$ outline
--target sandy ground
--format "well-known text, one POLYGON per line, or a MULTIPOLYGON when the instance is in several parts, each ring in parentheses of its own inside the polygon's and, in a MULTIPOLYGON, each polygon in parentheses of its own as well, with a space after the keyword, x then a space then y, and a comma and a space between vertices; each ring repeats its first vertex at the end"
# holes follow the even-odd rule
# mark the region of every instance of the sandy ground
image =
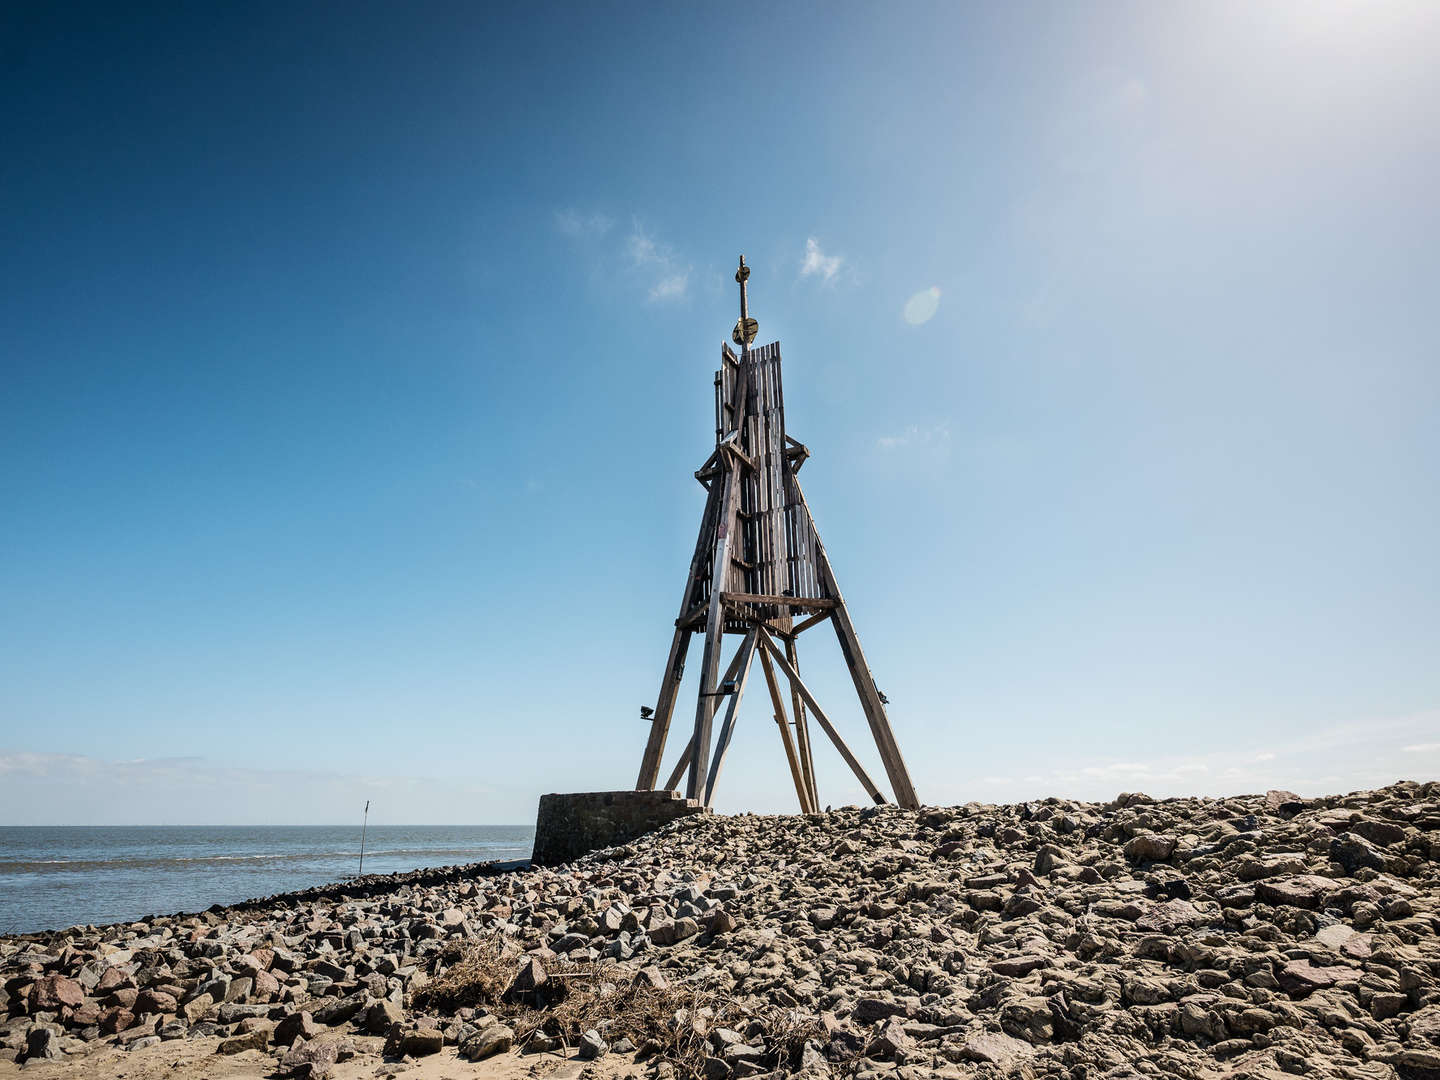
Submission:
MULTIPOLYGON (((217 1055, 218 1037, 167 1042, 131 1052, 105 1047, 86 1055, 55 1061, 36 1061, 25 1066, 0 1061, 0 1079, 45 1080, 50 1077, 78 1080, 257 1080, 275 1075, 276 1058, 271 1054, 253 1050, 231 1056, 217 1055)), ((381 1039, 356 1038, 357 1056, 334 1066, 334 1080, 403 1077, 408 1080, 580 1080, 583 1071, 586 1080, 614 1080, 640 1071, 627 1056, 610 1055, 598 1062, 588 1063, 554 1054, 504 1054, 475 1064, 459 1059, 453 1046, 417 1061, 386 1062, 380 1056, 381 1039)))

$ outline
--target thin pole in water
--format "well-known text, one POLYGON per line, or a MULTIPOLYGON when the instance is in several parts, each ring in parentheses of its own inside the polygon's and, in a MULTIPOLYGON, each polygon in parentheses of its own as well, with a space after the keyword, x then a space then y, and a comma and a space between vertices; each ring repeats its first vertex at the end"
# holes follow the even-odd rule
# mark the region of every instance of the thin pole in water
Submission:
POLYGON ((359 859, 359 874, 363 876, 363 859, 364 853, 366 828, 368 824, 368 815, 369 801, 367 800, 362 821, 362 836, 359 859))

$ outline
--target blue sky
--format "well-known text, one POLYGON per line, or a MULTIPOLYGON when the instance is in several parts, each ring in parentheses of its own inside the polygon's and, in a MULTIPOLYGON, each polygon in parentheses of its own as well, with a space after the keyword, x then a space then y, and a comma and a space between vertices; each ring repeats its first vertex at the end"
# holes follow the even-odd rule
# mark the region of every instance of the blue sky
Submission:
MULTIPOLYGON (((353 4, 11 6, 0 29, 0 366, 0 823, 349 822, 367 797, 378 822, 522 822, 540 793, 631 784, 704 498, 692 476, 713 443, 710 372, 736 313, 734 258, 746 253, 761 341, 783 341, 789 430, 813 449, 805 486, 924 802, 1357 787, 1440 773, 1440 330, 1434 312, 1440 272, 1440 7, 1327 4, 541 6, 353 4)), ((717 802, 721 809, 791 810, 795 800, 763 694, 749 698, 717 802)), ((876 761, 831 635, 802 639, 806 676, 867 763, 876 761)), ((857 802, 860 790, 832 750, 820 748, 821 803, 857 802)))

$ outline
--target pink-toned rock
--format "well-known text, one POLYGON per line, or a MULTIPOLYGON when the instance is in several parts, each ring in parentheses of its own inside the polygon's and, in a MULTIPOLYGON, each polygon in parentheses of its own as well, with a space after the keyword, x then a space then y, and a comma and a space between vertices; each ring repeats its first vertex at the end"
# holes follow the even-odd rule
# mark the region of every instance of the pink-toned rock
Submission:
POLYGON ((113 1035, 128 1029, 135 1023, 135 1014, 128 1009, 120 1006, 114 1006, 102 1012, 99 1019, 99 1026, 102 1033, 108 1035, 113 1035))
POLYGON ((54 974, 37 980, 32 990, 31 999, 31 1012, 56 1011, 66 1006, 73 1008, 83 1005, 85 998, 84 990, 78 982, 58 974, 54 974))
POLYGON ((265 970, 256 970, 253 976, 254 981, 252 989, 252 998, 259 1002, 266 1002, 275 1000, 281 994, 281 984, 276 977, 265 970))
POLYGON ((124 988, 134 988, 136 984, 133 977, 118 968, 110 967, 102 974, 93 992, 98 996, 102 997, 124 988))
POLYGON ((178 1009, 178 1002, 175 996, 167 992, 154 989, 146 989, 139 994, 134 1005, 134 1011, 138 1014, 143 1015, 147 1013, 164 1014, 175 1013, 178 1009))
POLYGON ((1315 910, 1319 909, 1323 898, 1340 887, 1340 883, 1331 878, 1318 875, 1307 874, 1287 877, 1277 880, 1257 882, 1255 888, 1257 898, 1263 902, 1275 905, 1285 905, 1315 910))
POLYGON ((1339 965, 1331 966, 1316 966, 1306 959, 1286 963, 1277 975, 1280 985, 1293 997, 1304 997, 1317 990, 1358 983, 1362 973, 1355 969, 1339 965))
POLYGON ((1208 921, 1207 917, 1187 900, 1176 898, 1154 906, 1136 922, 1137 928, 1156 933, 1171 934, 1181 929, 1202 925, 1208 921))

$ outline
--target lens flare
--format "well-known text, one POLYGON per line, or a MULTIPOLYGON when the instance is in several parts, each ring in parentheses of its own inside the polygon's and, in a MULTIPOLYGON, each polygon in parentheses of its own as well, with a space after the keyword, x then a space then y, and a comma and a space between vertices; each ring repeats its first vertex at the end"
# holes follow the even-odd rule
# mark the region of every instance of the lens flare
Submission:
POLYGON ((941 292, 938 286, 933 286, 915 294, 906 302, 903 312, 903 317, 909 324, 918 326, 930 320, 935 314, 938 308, 941 292))

